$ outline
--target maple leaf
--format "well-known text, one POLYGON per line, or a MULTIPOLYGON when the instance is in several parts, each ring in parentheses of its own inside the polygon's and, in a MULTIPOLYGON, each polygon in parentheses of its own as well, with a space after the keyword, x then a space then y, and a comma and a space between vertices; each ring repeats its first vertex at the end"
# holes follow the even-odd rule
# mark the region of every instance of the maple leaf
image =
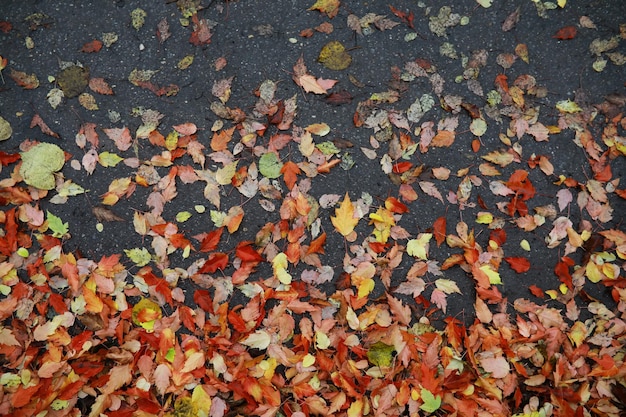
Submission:
POLYGON ((354 210, 354 206, 349 197, 348 193, 346 192, 343 200, 340 205, 340 207, 335 209, 335 216, 331 216, 331 221, 337 231, 345 237, 351 234, 358 223, 359 218, 355 216, 354 210))
POLYGON ((283 174, 283 178, 289 190, 293 189, 294 186, 297 181, 297 177, 301 172, 301 171, 297 164, 291 161, 286 161, 281 168, 279 172, 283 174))

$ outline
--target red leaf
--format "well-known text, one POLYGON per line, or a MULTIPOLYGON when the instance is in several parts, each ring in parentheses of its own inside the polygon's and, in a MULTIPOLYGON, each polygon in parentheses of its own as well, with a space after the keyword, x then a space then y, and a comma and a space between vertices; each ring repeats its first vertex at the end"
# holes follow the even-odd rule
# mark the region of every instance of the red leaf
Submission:
POLYGON ((557 264, 554 269, 554 273, 559 277, 560 281, 566 284, 570 290, 573 286, 572 277, 569 271, 569 267, 575 265, 575 262, 571 258, 564 256, 557 264))
POLYGON ((7 166, 12 163, 20 159, 20 157, 21 157, 19 153, 11 154, 6 153, 2 151, 0 151, 0 164, 3 166, 7 166))
POLYGON ((88 53, 92 53, 99 52, 101 49, 103 45, 102 41, 96 39, 84 44, 81 50, 81 52, 88 53))
POLYGON ((60 294, 54 293, 50 293, 49 300, 50 305, 51 305, 58 314, 62 314, 68 311, 68 309, 64 301, 64 299, 60 294))
POLYGON ((544 297, 544 291, 540 288, 534 284, 528 287, 530 291, 535 297, 542 298, 544 297))
POLYGON ((412 163, 408 161, 403 161, 393 165, 393 173, 398 174, 404 173, 405 172, 412 168, 412 163))
POLYGON ((250 242, 241 242, 237 247, 235 256, 245 262, 261 262, 265 259, 251 246, 250 242))
POLYGON ((435 220, 433 225, 433 229, 435 238, 438 246, 439 246, 445 241, 446 237, 446 227, 447 221, 445 216, 442 216, 435 220))
POLYGON ((210 232, 206 234, 202 241, 200 249, 201 252, 209 252, 214 251, 217 247, 221 238, 224 227, 221 227, 217 229, 210 232))
MULTIPOLYGON (((11 403, 14 408, 20 408, 28 404, 35 393, 42 387, 38 384, 27 388, 24 388, 21 384, 11 398, 11 403)), ((40 394, 45 395, 44 392, 40 394)))
POLYGON ((78 380, 64 387, 62 391, 59 393, 58 400, 69 400, 77 394, 81 389, 84 386, 85 382, 81 380, 78 380))
POLYGON ((491 231, 489 239, 492 240, 497 243, 500 247, 506 243, 507 237, 506 233, 504 229, 499 228, 491 231))
POLYGON ((196 304, 205 311, 212 314, 214 313, 211 295, 207 290, 199 289, 195 291, 193 299, 196 304))
POLYGON ((395 15, 404 23, 410 28, 413 29, 414 25, 413 21, 414 19, 414 15, 412 11, 408 13, 400 10, 390 5, 389 6, 391 12, 395 15))
POLYGON ((398 214, 402 214, 407 212, 409 211, 407 206, 394 197, 388 197, 385 201, 385 207, 386 209, 398 214))
POLYGON ((527 272, 530 268, 530 263, 527 258, 521 257, 506 257, 505 260, 509 265, 512 269, 518 273, 522 273, 527 272))
POLYGON ((212 253, 202 267, 200 268, 199 273, 214 273, 218 270, 222 270, 225 269, 229 262, 227 254, 219 252, 215 252, 217 253, 212 253))
POLYGON ((194 313, 192 309, 184 305, 180 305, 178 309, 179 315, 185 327, 192 332, 195 331, 195 322, 194 313))
POLYGON ((17 236, 18 226, 16 222, 16 209, 12 208, 6 212, 5 217, 4 237, 0 237, 0 253, 7 256, 11 256, 17 249, 17 236))
POLYGON ((83 376, 85 378, 90 378, 100 373, 104 368, 104 364, 100 362, 94 362, 86 360, 83 360, 79 362, 71 362, 71 366, 74 372, 79 375, 83 376))
POLYGON ((557 31, 553 37, 554 38, 561 40, 567 40, 572 39, 576 36, 577 32, 577 28, 574 26, 565 26, 557 31))
POLYGON ((5 20, 1 21, 0 22, 0 31, 4 33, 9 33, 12 29, 12 24, 8 21, 3 21, 5 20))

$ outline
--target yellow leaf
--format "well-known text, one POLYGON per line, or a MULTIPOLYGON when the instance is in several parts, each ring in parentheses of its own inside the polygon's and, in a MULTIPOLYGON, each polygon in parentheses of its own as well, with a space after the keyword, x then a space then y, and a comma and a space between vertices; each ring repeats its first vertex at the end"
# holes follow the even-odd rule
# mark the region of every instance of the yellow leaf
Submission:
POLYGON ((476 222, 480 224, 491 224, 493 221, 493 216, 491 213, 487 212, 479 212, 477 216, 476 222))
POLYGON ((306 131, 302 136, 300 141, 299 148, 299 149, 302 154, 302 155, 306 157, 311 156, 315 149, 315 146, 310 132, 306 131))
POLYGON ((557 0, 557 3, 559 7, 564 8, 567 2, 567 0, 557 0))
POLYGON ((307 10, 317 10, 321 12, 326 14, 330 18, 334 18, 337 14, 339 9, 340 1, 338 0, 318 0, 307 10))
POLYGON ((358 417, 362 416, 364 403, 363 405, 363 399, 358 399, 353 402, 352 403, 348 409, 347 412, 348 417, 358 417))
POLYGON ((359 298, 363 298, 368 296, 374 288, 375 287, 375 283, 373 279, 370 278, 361 280, 358 286, 358 290, 357 297, 359 298))
POLYGON ((577 347, 581 345, 587 335, 587 329, 584 323, 580 322, 581 321, 576 321, 569 332, 568 337, 573 344, 577 347))
POLYGON ((351 234, 360 219, 354 217, 354 207, 349 197, 347 191, 344 198, 344 199, 340 205, 340 207, 335 209, 335 217, 331 216, 331 223, 335 226, 336 230, 344 236, 351 234))
POLYGON ((501 278, 498 272, 493 270, 490 265, 487 264, 480 267, 481 272, 482 271, 488 276, 490 284, 502 284, 501 278))
POLYGON ((212 400, 210 396, 201 385, 197 385, 194 389, 191 398, 191 402, 198 416, 204 415, 208 417, 210 409, 211 408, 212 400))
POLYGON ((318 57, 318 61, 331 70, 342 70, 347 68, 351 63, 352 58, 346 51, 344 45, 337 41, 331 41, 323 47, 318 57))
POLYGON ((236 172, 238 161, 234 161, 217 170, 215 177, 218 184, 222 185, 226 185, 230 184, 232 179, 236 172))
POLYGON ((315 356, 314 356, 309 353, 303 357, 302 360, 302 364, 305 368, 306 367, 312 366, 315 362, 315 356))
POLYGON ((427 260, 428 252, 428 244, 431 239, 433 235, 432 233, 424 233, 420 235, 419 234, 418 239, 412 239, 408 241, 407 246, 407 253, 410 255, 422 260, 427 260))
POLYGON ((582 111, 582 110, 578 105, 578 104, 570 100, 563 100, 558 102, 557 102, 556 106, 558 110, 564 113, 574 113, 582 111))
POLYGON ((151 300, 143 297, 138 303, 133 306, 132 311, 132 318, 133 322, 148 331, 152 331, 154 327, 155 321, 161 319, 162 315, 162 311, 158 304, 151 300))

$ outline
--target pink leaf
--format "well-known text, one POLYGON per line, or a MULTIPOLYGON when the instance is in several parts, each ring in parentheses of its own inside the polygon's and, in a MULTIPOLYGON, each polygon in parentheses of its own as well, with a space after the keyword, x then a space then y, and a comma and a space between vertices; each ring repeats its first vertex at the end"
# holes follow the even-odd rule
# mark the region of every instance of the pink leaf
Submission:
POLYGON ((438 289, 434 289, 432 292, 431 297, 431 302, 432 302, 436 305, 445 313, 447 308, 447 298, 446 294, 442 291, 438 289))
POLYGON ((170 385, 171 370, 167 365, 163 364, 159 364, 156 368, 153 375, 154 377, 154 382, 158 392, 160 395, 164 395, 167 389, 170 385))
POLYGON ((479 360, 480 364, 485 371, 491 374, 492 377, 497 378, 504 378, 509 374, 510 370, 510 366, 508 362, 505 358, 500 356, 501 357, 487 357, 479 360))
POLYGON ((559 211, 563 211, 567 206, 567 205, 573 201, 573 197, 571 191, 568 189, 562 189, 557 192, 557 199, 559 207, 559 211))

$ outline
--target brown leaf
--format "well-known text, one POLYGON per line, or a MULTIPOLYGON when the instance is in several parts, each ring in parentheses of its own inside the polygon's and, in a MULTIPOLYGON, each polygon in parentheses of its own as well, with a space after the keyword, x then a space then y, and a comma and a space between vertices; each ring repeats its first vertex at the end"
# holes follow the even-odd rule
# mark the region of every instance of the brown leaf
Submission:
POLYGON ((124 219, 115 214, 112 210, 105 207, 100 206, 96 206, 92 208, 92 212, 99 222, 103 222, 124 221, 124 219))
POLYGON ((340 91, 332 93, 327 96, 325 100, 328 104, 337 105, 347 104, 351 102, 353 98, 351 94, 345 90, 340 91))
POLYGON ((171 33, 169 29, 169 25, 166 17, 163 17, 159 22, 157 25, 157 37, 159 41, 160 44, 164 43, 171 35, 171 33))
POLYGON ((509 31, 514 28, 517 23, 518 23, 520 16, 520 7, 518 7, 515 11, 510 14, 505 20, 502 25, 502 30, 505 32, 509 31))
POLYGON ((37 126, 41 129, 42 133, 43 133, 56 138, 59 138, 59 135, 51 130, 49 127, 38 114, 35 114, 32 119, 30 124, 30 128, 37 126))

